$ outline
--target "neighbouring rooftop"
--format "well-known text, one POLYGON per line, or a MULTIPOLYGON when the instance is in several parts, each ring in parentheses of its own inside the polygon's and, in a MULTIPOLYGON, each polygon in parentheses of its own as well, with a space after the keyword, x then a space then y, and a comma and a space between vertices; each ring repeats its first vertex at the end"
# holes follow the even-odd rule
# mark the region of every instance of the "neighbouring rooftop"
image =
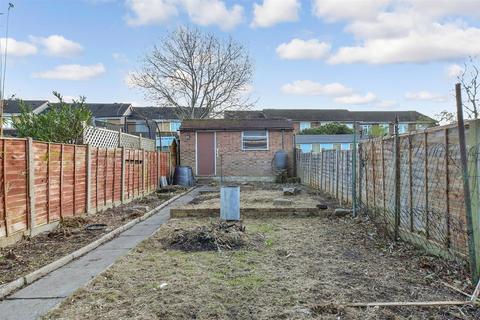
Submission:
POLYGON ((265 109, 261 110, 241 111, 225 111, 225 119, 289 119, 295 121, 328 121, 351 122, 355 121, 362 122, 393 122, 397 116, 400 122, 424 122, 428 123, 435 122, 435 120, 416 111, 351 111, 344 109, 265 109))

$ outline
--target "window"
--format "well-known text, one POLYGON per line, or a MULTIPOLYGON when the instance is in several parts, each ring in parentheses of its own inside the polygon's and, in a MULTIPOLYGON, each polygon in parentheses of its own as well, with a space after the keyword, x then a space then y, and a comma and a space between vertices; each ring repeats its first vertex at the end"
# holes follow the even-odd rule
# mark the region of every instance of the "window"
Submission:
POLYGON ((333 144, 320 144, 320 148, 323 150, 330 150, 334 149, 334 148, 333 144))
POLYGON ((349 143, 342 143, 341 146, 341 150, 350 150, 351 148, 351 144, 349 143))
POLYGON ((261 130, 259 131, 246 131, 242 132, 242 150, 268 150, 268 131, 266 130, 261 130))
POLYGON ((312 152, 313 147, 312 144, 299 144, 298 146, 302 153, 307 153, 312 152))
POLYGON ((135 126, 135 132, 140 133, 148 133, 149 131, 149 129, 145 123, 136 123, 135 126))
POLYGON ((408 124, 404 123, 400 123, 399 125, 398 123, 398 128, 399 134, 407 133, 408 131, 408 124))
POLYGON ((311 123, 306 121, 302 121, 301 123, 300 121, 300 131, 304 131, 303 130, 311 128, 311 123))
POLYGON ((181 127, 181 122, 177 121, 173 122, 170 122, 170 130, 171 132, 175 132, 179 131, 180 125, 181 127))
POLYGON ((7 129, 12 129, 13 127, 13 122, 11 117, 4 117, 4 122, 3 127, 7 129))
POLYGON ((175 138, 176 137, 170 136, 166 136, 164 137, 157 137, 156 141, 156 145, 157 149, 160 149, 160 144, 162 148, 162 150, 168 150, 172 143, 175 138))

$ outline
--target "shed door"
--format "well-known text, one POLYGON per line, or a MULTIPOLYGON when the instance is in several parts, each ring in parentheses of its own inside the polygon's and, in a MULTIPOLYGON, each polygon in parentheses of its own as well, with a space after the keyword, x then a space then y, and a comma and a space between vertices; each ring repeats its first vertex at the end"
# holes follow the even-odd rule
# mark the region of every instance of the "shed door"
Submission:
POLYGON ((197 144, 196 148, 197 152, 197 175, 202 176, 215 176, 215 157, 216 153, 215 136, 215 132, 197 132, 197 144))

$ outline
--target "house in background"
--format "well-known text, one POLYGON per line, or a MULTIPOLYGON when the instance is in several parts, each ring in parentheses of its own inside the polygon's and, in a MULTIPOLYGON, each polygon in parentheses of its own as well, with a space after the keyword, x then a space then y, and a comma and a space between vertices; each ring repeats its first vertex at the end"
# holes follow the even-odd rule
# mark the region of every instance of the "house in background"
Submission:
POLYGON ((398 116, 399 121, 399 129, 400 133, 404 133, 417 130, 420 130, 437 125, 435 120, 416 111, 351 111, 344 109, 265 109, 256 111, 229 111, 225 112, 225 119, 287 119, 292 120, 296 134, 306 129, 318 127, 324 124, 335 122, 341 123, 353 129, 354 122, 357 122, 363 136, 369 136, 374 132, 384 131, 385 134, 392 133, 394 128, 393 123, 398 116))
POLYGON ((15 130, 12 125, 12 118, 21 114, 21 109, 20 111, 21 101, 30 109, 33 113, 38 114, 45 110, 48 106, 49 101, 45 100, 22 100, 16 99, 14 100, 5 100, 4 105, 3 115, 4 121, 2 125, 3 126, 4 134, 7 136, 15 136, 15 130))
POLYGON ((184 120, 180 129, 180 159, 182 166, 191 166, 196 176, 217 179, 224 177, 224 181, 274 181, 276 176, 273 166, 273 159, 277 151, 285 151, 287 155, 289 173, 291 174, 293 169, 293 156, 294 142, 293 125, 291 121, 280 119, 245 119, 239 120, 207 119, 205 120, 184 120))
POLYGON ((156 140, 157 149, 168 149, 176 138, 178 138, 179 130, 181 125, 181 121, 175 111, 175 108, 167 107, 134 107, 131 114, 127 119, 127 132, 131 134, 140 135, 156 140))
POLYGON ((317 153, 323 150, 331 150, 335 149, 342 150, 351 150, 353 145, 354 138, 354 134, 338 134, 334 135, 295 135, 295 146, 304 153, 313 152, 317 153))

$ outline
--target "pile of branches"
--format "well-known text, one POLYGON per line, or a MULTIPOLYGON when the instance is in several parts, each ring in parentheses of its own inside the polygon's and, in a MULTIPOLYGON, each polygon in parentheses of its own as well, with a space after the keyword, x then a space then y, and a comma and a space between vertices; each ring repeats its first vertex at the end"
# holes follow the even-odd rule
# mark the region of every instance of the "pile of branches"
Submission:
POLYGON ((241 248, 246 244, 247 240, 245 232, 245 226, 240 222, 234 222, 220 221, 206 226, 201 226, 191 229, 176 229, 163 240, 165 247, 169 249, 178 250, 189 252, 200 251, 212 251, 235 250, 241 248))

